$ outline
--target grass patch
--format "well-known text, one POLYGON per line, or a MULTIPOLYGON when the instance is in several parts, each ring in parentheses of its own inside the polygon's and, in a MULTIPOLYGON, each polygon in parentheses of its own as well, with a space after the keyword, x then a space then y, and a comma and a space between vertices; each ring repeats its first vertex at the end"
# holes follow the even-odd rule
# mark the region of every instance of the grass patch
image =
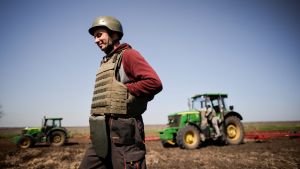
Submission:
POLYGON ((300 131, 300 122, 245 122, 244 125, 245 132, 254 131, 300 131))
POLYGON ((12 139, 17 136, 20 135, 21 131, 21 128, 0 128, 0 139, 12 139))
POLYGON ((1 133, 0 135, 0 139, 11 139, 19 135, 16 134, 10 133, 1 133))
POLYGON ((159 136, 159 133, 160 129, 148 129, 150 130, 145 129, 145 136, 149 137, 152 136, 159 136))

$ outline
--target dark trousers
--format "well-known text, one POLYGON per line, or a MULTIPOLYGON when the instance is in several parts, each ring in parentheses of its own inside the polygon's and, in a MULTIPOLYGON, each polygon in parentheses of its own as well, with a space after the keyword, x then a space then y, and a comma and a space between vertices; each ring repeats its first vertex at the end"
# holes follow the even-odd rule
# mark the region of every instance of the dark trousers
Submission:
POLYGON ((109 146, 109 152, 106 158, 102 158, 97 155, 94 149, 92 143, 88 148, 78 169, 138 169, 146 169, 146 164, 145 155, 146 151, 144 141, 145 138, 144 133, 144 126, 143 121, 141 116, 133 118, 119 118, 108 116, 106 116, 107 135, 108 135, 110 145, 109 146))

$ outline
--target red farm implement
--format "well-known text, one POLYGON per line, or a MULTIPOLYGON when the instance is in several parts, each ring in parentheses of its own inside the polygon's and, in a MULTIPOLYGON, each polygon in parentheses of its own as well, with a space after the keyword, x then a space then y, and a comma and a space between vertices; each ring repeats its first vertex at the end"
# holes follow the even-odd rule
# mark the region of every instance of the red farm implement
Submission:
MULTIPOLYGON (((300 132, 296 132, 282 131, 250 131, 245 133, 245 137, 246 139, 259 140, 265 140, 273 138, 284 137, 289 137, 291 138, 300 137, 300 132)), ((149 136, 144 139, 147 141, 158 141, 161 139, 157 136, 149 136)))
POLYGON ((270 139, 270 138, 287 137, 293 138, 296 137, 300 137, 300 132, 296 132, 282 131, 250 131, 252 132, 248 132, 245 134, 245 138, 247 139, 262 140, 270 139))

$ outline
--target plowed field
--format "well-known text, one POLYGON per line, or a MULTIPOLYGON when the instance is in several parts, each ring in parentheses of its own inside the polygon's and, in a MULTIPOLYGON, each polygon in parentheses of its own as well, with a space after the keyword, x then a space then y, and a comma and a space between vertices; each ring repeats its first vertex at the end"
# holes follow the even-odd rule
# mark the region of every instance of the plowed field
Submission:
MULTIPOLYGON (((245 143, 240 145, 223 146, 213 145, 201 145, 200 149, 192 150, 185 150, 177 147, 169 148, 164 148, 159 141, 146 141, 147 152, 146 159, 148 169, 192 169, 196 168, 211 169, 240 169, 244 168, 269 169, 300 169, 300 138, 279 137, 277 138, 269 139, 258 142, 254 140, 249 140, 245 139, 245 143)), ((67 144, 61 147, 55 147, 43 144, 37 145, 35 147, 27 149, 17 149, 14 143, 11 142, 11 137, 20 133, 21 128, 0 128, 0 169, 77 169, 86 149, 90 144, 88 127, 67 127, 72 137, 67 144)), ((300 122, 279 122, 257 123, 244 123, 246 131, 264 131, 272 129, 276 130, 295 131, 300 131, 300 122)), ((145 125, 146 136, 158 136, 158 131, 165 127, 165 125, 145 125)))
MULTIPOLYGON (((290 138, 287 137, 283 138, 270 139, 263 142, 247 141, 243 145, 226 146, 207 145, 195 150, 185 150, 177 148, 163 148, 159 141, 146 141, 147 150, 146 161, 149 169, 167 169, 172 168, 176 169, 199 168, 205 168, 209 169, 216 168, 228 169, 237 168, 275 168, 286 169, 300 168, 300 138, 290 138)), ((70 140, 70 143, 62 147, 54 147, 46 145, 39 145, 32 148, 19 150, 12 143, 5 139, 1 139, 0 146, 1 153, 0 156, 0 168, 26 169, 58 169, 74 169, 78 167, 86 149, 89 143, 89 139, 86 137, 77 137, 70 140)))

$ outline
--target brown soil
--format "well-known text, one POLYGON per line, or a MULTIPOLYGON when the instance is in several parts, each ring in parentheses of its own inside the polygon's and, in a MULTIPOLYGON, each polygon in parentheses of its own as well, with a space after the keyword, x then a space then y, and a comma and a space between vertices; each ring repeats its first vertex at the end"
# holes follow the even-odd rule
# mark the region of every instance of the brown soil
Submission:
MULTIPOLYGON (((172 168, 176 169, 199 168, 210 168, 208 169, 219 168, 225 169, 240 168, 275 168, 286 169, 300 168, 300 138, 291 139, 286 137, 284 138, 271 139, 264 142, 247 141, 245 144, 232 146, 227 146, 207 145, 195 150, 184 150, 177 147, 173 148, 163 148, 159 141, 146 141, 147 150, 146 161, 149 169, 167 169, 172 168)), ((58 168, 63 169, 74 169, 78 167, 86 149, 89 143, 89 139, 86 137, 77 137, 70 140, 70 143, 62 147, 54 147, 46 145, 39 145, 32 148, 20 150, 16 149, 14 144, 4 139, 0 139, 0 168, 10 168, 19 169, 23 168, 34 169, 41 169, 45 168, 50 169, 54 169, 58 168)))

